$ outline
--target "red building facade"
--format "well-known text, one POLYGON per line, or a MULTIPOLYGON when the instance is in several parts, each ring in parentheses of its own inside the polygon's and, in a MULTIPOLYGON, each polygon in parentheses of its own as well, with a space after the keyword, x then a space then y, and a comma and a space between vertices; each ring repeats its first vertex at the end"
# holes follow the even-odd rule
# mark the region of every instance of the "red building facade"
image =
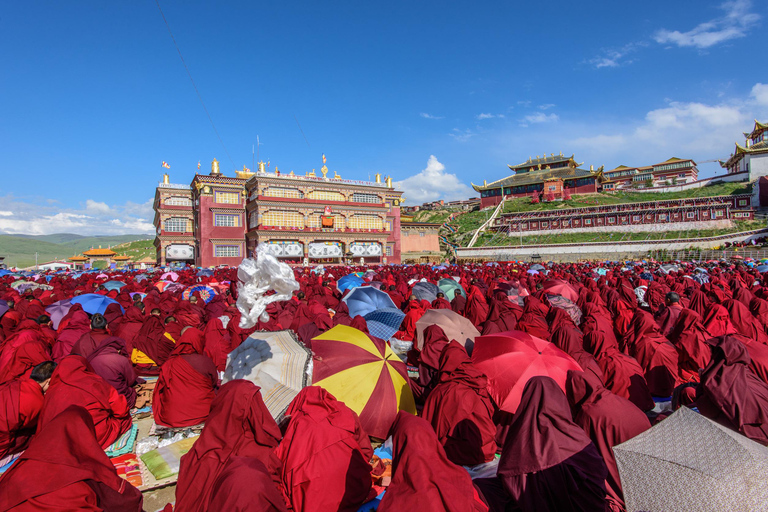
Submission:
POLYGON ((698 170, 694 161, 690 159, 682 159, 674 157, 663 162, 649 166, 639 167, 630 167, 623 165, 605 172, 602 186, 605 191, 633 188, 640 188, 676 185, 698 181, 698 170))

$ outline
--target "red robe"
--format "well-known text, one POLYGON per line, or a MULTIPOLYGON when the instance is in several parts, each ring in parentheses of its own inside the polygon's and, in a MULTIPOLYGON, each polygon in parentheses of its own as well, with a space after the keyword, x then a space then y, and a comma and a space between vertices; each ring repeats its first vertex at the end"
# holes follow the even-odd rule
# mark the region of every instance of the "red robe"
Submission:
POLYGON ((282 496, 274 484, 266 467, 262 461, 254 458, 232 456, 223 466, 220 474, 213 484, 208 510, 215 511, 240 511, 257 510, 261 512, 287 512, 286 506, 282 496))
POLYGON ((487 390, 487 379, 471 362, 464 348, 457 341, 451 341, 441 353, 439 367, 439 382, 429 395, 424 406, 422 417, 432 425, 449 460, 458 465, 472 466, 493 460, 496 450, 495 436, 496 428, 492 420, 494 407, 487 390))
POLYGON ((677 323, 668 337, 678 351, 679 378, 683 382, 699 382, 699 370, 705 368, 711 359, 711 348, 706 342, 710 337, 701 322, 701 317, 691 309, 683 309, 678 318, 677 323))
POLYGON ((121 395, 108 383, 96 374, 86 360, 80 356, 72 355, 64 358, 53 373, 38 424, 38 433, 59 414, 71 405, 77 405, 88 410, 94 423, 97 440, 102 447, 106 448, 131 427, 131 418, 125 397, 121 395))
POLYGON ((22 451, 26 448, 36 429, 38 418, 43 405, 44 396, 41 386, 36 382, 26 378, 10 382, 0 387, 0 458, 22 451))
POLYGON ((274 452, 282 462, 281 479, 281 490, 285 500, 296 511, 310 512, 339 511, 355 511, 365 502, 373 498, 370 460, 373 452, 369 439, 363 430, 355 413, 325 390, 315 385, 302 389, 292 402, 285 414, 290 418, 283 440, 274 452))
POLYGON ((474 324, 476 328, 480 329, 483 322, 485 322, 488 316, 489 311, 489 307, 483 294, 478 287, 473 285, 472 287, 471 285, 463 315, 470 320, 474 324))
POLYGON ((195 328, 190 328, 185 331, 168 359, 162 367, 153 394, 153 415, 157 424, 172 427, 184 427, 196 425, 205 422, 210 410, 210 406, 218 388, 218 375, 214 364, 209 357, 202 355, 204 341, 202 332, 195 328))
POLYGON ((53 347, 52 356, 54 361, 58 362, 71 353, 72 348, 75 344, 82 336, 90 331, 90 321, 87 314, 83 311, 77 311, 72 316, 66 325, 57 336, 57 340, 53 347))
MULTIPOLYGON (((227 500, 221 494, 226 486, 234 487, 234 483, 226 476, 227 471, 232 471, 238 458, 261 461, 271 473, 277 471, 280 462, 273 453, 281 438, 280 430, 264 404, 258 387, 250 381, 239 379, 224 384, 211 404, 210 414, 201 435, 187 454, 182 457, 176 491, 176 512, 204 512, 210 510, 248 510, 244 509, 219 508, 213 505, 215 500, 227 500)), ((273 494, 265 489, 265 494, 278 495, 282 501, 276 486, 277 474, 272 476, 273 494)), ((261 501, 252 504, 255 509, 270 511, 261 501)), ((260 482, 254 485, 254 490, 267 484, 260 482)), ((232 475, 233 480, 241 481, 241 475, 232 475)), ((249 489, 239 489, 245 493, 249 489)))
POLYGON ((0 487, 0 510, 18 512, 62 511, 67 510, 123 512, 142 512, 143 499, 141 492, 119 476, 97 440, 92 419, 86 410, 76 405, 70 405, 49 421, 32 441, 29 447, 4 475, 0 487))
POLYGON ((617 512, 625 510, 620 478, 612 448, 638 435, 648 429, 651 425, 646 415, 628 400, 618 396, 607 390, 599 380, 589 373, 568 370, 566 384, 566 393, 573 412, 574 420, 587 434, 602 456, 608 470, 606 481, 607 499, 611 510, 617 512))
POLYGON ((24 343, 16 349, 7 365, 0 370, 0 384, 5 383, 23 376, 29 377, 34 367, 43 362, 50 360, 50 348, 48 344, 38 339, 34 339, 24 343))
POLYGON ((520 405, 507 434, 500 460, 497 474, 509 496, 524 511, 556 512, 566 510, 603 511, 606 506, 605 480, 608 474, 605 463, 594 445, 584 431, 572 421, 570 407, 565 395, 555 381, 549 377, 532 377, 525 386, 520 405))
POLYGON ((226 367, 227 356, 231 349, 231 340, 229 332, 225 329, 222 322, 218 317, 213 317, 207 323, 204 331, 205 343, 204 355, 208 356, 214 363, 218 371, 223 371, 226 367))
POLYGON ((629 340, 627 347, 629 355, 635 357, 644 371, 645 378, 652 395, 660 397, 670 397, 673 390, 679 382, 678 355, 676 348, 666 338, 660 334, 656 325, 650 314, 640 309, 637 309, 631 324, 634 337, 629 340))
POLYGON ((393 447, 392 480, 377 510, 383 512, 417 511, 422 512, 485 512, 489 509, 480 499, 467 472, 450 461, 429 423, 404 411, 400 411, 390 431, 392 437, 393 447))

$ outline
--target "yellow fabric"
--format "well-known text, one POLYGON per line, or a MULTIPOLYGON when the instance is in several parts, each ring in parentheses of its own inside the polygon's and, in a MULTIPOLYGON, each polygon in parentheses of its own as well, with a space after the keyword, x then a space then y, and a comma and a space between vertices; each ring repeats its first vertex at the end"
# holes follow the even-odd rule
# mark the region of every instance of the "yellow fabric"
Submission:
POLYGON ((398 410, 406 411, 415 415, 417 414, 414 398, 410 387, 407 381, 389 364, 386 365, 393 383, 398 406, 398 410))
POLYGON ((141 351, 134 348, 132 352, 131 359, 132 364, 147 364, 156 365, 155 361, 154 361, 141 351))
MULTIPOLYGON (((315 340, 326 340, 346 342, 361 348, 380 358, 381 356, 380 351, 366 334, 359 330, 349 326, 342 325, 338 325, 312 339, 315 340)), ((395 355, 387 345, 387 352, 385 352, 385 356, 390 354, 395 355)))
POLYGON ((166 333, 165 331, 164 336, 175 344, 176 344, 176 340, 167 332, 166 333))
POLYGON ((347 406, 359 415, 371 397, 380 376, 384 361, 376 361, 346 369, 313 384, 321 387, 326 390, 339 400, 344 402, 347 406))

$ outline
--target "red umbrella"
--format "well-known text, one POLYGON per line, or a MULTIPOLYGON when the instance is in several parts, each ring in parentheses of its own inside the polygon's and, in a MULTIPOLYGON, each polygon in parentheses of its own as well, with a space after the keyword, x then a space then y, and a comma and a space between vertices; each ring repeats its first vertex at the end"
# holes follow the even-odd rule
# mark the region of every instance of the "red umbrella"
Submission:
POLYGON ((543 283, 543 288, 548 294, 555 295, 560 295, 574 302, 578 299, 579 295, 577 291, 572 286, 566 282, 561 280, 548 280, 543 283))
POLYGON ((471 361, 488 377, 488 391, 498 406, 504 411, 515 413, 520 402, 524 386, 532 376, 548 376, 554 379, 564 391, 568 369, 581 371, 581 367, 574 359, 551 343, 521 331, 514 330, 496 334, 476 337, 471 361))

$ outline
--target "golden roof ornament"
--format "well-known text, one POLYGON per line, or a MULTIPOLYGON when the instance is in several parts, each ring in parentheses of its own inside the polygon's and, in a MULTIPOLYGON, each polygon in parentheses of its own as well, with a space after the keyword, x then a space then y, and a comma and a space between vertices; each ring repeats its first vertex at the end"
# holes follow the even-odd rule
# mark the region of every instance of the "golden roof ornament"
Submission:
POLYGON ((341 179, 341 177, 335 170, 334 173, 334 179, 341 179))
POLYGON ((212 175, 217 174, 215 175, 220 174, 220 170, 219 163, 216 158, 214 158, 211 164, 211 173, 212 175))
POLYGON ((306 176, 311 177, 316 177, 315 169, 312 169, 312 171, 307 173, 306 172, 306 176))
POLYGON ((320 170, 324 178, 328 175, 327 174, 329 171, 328 167, 325 165, 323 165, 320 170))
POLYGON ((163 184, 167 185, 170 183, 169 180, 169 175, 166 173, 164 173, 163 176, 163 184))

